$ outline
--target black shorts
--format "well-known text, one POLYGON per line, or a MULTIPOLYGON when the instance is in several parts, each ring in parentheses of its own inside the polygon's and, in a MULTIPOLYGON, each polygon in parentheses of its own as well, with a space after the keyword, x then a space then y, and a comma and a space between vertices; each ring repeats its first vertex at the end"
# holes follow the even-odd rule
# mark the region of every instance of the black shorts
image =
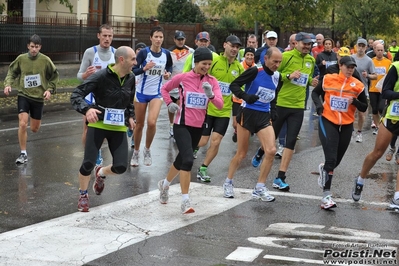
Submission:
POLYGON ((238 124, 239 124, 243 127, 248 130, 252 133, 256 133, 261 130, 269 126, 271 126, 271 117, 270 112, 264 112, 241 107, 238 112, 237 117, 236 119, 238 124))
POLYGON ((206 118, 203 126, 203 130, 202 135, 205 136, 210 136, 212 132, 216 132, 224 136, 226 132, 229 125, 229 122, 230 118, 228 117, 216 117, 208 115, 206 115, 206 118))
POLYGON ((381 122, 387 129, 389 131, 394 135, 399 135, 399 121, 388 119, 384 117, 385 118, 382 118, 381 122))
POLYGON ((44 103, 42 102, 38 102, 22 96, 18 96, 18 107, 17 105, 18 110, 18 114, 27 112, 26 113, 30 114, 30 117, 37 120, 41 120, 43 113, 43 109, 44 103))
POLYGON ((233 102, 232 109, 232 116, 237 116, 239 109, 241 105, 241 103, 233 102))

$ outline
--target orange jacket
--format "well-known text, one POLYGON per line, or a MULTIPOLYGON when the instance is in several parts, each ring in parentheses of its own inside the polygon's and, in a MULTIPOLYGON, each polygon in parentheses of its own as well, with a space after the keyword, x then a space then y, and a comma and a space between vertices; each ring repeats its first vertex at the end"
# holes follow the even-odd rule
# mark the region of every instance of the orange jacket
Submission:
POLYGON ((347 125, 353 123, 355 119, 354 115, 356 110, 356 106, 348 102, 352 98, 358 98, 359 94, 364 90, 364 84, 352 76, 348 78, 341 73, 338 74, 328 74, 324 76, 323 82, 322 86, 325 93, 323 106, 324 110, 322 116, 329 120, 331 122, 337 125, 347 125))
MULTIPOLYGON (((245 61, 245 58, 241 63, 245 70, 246 70, 250 67, 255 66, 255 65, 254 61, 253 64, 250 66, 247 65, 245 61)), ((242 99, 240 99, 235 96, 234 97, 234 93, 232 99, 233 102, 241 104, 242 103, 242 99)))

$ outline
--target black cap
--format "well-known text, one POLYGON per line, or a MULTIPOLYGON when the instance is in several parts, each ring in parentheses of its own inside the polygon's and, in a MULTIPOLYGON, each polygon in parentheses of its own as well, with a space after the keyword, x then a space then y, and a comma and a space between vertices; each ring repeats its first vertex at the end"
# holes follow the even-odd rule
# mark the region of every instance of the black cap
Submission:
POLYGON ((356 67, 357 65, 355 60, 350 56, 345 56, 341 58, 339 62, 339 64, 343 65, 343 64, 347 66, 354 66, 356 67))
POLYGON ((301 41, 305 43, 309 43, 313 42, 310 34, 304 32, 300 32, 296 34, 296 36, 295 40, 297 41, 301 41))
POLYGON ((140 49, 142 49, 146 47, 146 45, 142 42, 140 42, 136 44, 135 49, 135 50, 140 49))
POLYGON ((233 35, 231 35, 227 37, 225 42, 230 42, 232 44, 237 44, 241 46, 242 45, 240 40, 237 36, 233 35))
POLYGON ((182 31, 176 31, 175 34, 175 39, 185 39, 186 37, 184 32, 182 31))
POLYGON ((245 57, 246 53, 248 53, 249 52, 254 54, 255 56, 255 49, 251 47, 247 47, 246 49, 245 47, 244 54, 245 57))
POLYGON ((212 51, 209 49, 205 47, 198 47, 194 52, 194 61, 195 63, 198 62, 205 60, 212 60, 213 58, 212 51))

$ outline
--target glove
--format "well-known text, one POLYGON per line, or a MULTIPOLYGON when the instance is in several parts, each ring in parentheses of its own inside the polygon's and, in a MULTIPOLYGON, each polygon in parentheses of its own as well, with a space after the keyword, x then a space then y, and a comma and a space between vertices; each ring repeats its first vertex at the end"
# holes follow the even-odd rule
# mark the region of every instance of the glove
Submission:
POLYGON ((173 102, 168 105, 168 110, 170 113, 174 113, 178 111, 179 109, 179 105, 177 105, 177 104, 173 102))
POLYGON ((276 110, 274 109, 272 109, 271 112, 271 118, 272 122, 276 121, 278 119, 278 115, 276 110))
POLYGON ((322 105, 321 107, 317 107, 316 111, 319 116, 322 115, 324 109, 322 105))
POLYGON ((213 98, 214 96, 214 94, 212 90, 212 86, 207 82, 203 82, 202 84, 202 88, 203 88, 205 93, 208 98, 213 98))
POLYGON ((242 95, 242 99, 249 104, 252 104, 256 102, 259 98, 260 97, 254 94, 247 94, 243 96, 242 95))

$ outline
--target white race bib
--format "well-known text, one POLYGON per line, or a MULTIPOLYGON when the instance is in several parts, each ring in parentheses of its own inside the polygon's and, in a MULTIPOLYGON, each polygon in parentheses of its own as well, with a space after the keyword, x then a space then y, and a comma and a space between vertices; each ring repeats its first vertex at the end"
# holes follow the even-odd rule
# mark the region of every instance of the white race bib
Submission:
POLYGON ((256 93, 257 96, 259 96, 258 102, 259 101, 263 103, 270 103, 275 97, 275 91, 261 86, 260 87, 259 85, 258 90, 256 93))
POLYGON ((186 94, 186 98, 185 102, 186 108, 202 109, 206 109, 207 107, 207 105, 208 99, 204 93, 187 92, 186 94))
POLYGON ((393 102, 392 107, 390 111, 390 115, 395 116, 399 116, 399 102, 393 102))
POLYGON ((309 74, 301 73, 301 74, 300 78, 295 78, 291 80, 291 83, 299 86, 306 87, 308 82, 309 76, 309 74))
POLYGON ((41 81, 40 74, 35 74, 37 75, 29 75, 25 76, 24 81, 24 87, 27 88, 32 88, 37 87, 42 85, 41 81))
POLYGON ((331 110, 336 111, 342 112, 346 112, 348 111, 349 103, 349 99, 347 98, 335 96, 332 96, 330 99, 330 104, 331 110))
POLYGON ((220 81, 218 82, 221 90, 222 95, 225 96, 229 96, 231 93, 230 88, 229 90, 230 83, 220 81))
POLYGON ((105 111, 103 123, 106 124, 120 126, 126 125, 125 124, 124 110, 122 109, 105 108, 105 111))

